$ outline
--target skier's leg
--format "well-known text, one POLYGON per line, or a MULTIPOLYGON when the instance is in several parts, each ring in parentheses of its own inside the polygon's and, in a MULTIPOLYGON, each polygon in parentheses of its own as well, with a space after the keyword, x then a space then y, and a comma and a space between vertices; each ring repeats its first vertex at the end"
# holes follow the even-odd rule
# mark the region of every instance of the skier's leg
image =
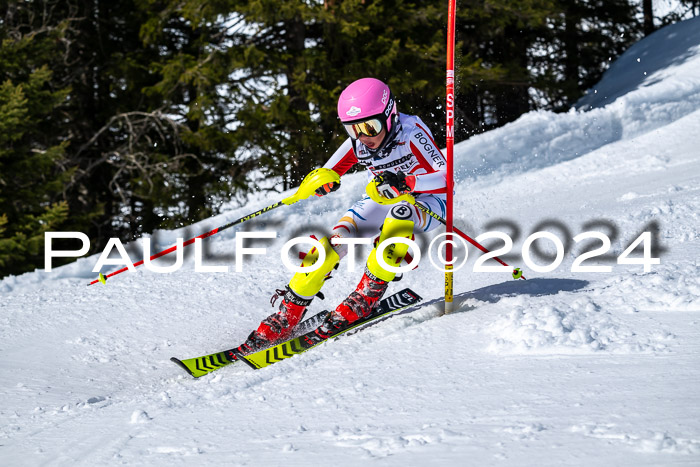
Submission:
MULTIPOLYGON (((387 289, 389 284, 394 278, 397 273, 385 269, 377 260, 378 252, 376 245, 368 257, 364 273, 357 287, 334 311, 330 313, 328 318, 316 331, 319 336, 326 337, 343 328, 355 321, 370 314, 387 289)), ((413 235, 414 222, 408 218, 402 219, 389 215, 384 222, 377 245, 392 237, 401 237, 411 239, 413 235)), ((386 264, 399 266, 408 251, 408 245, 402 242, 396 242, 385 248, 381 254, 386 264)))
MULTIPOLYGON (((333 228, 332 232, 331 241, 338 237, 347 238, 371 238, 375 237, 379 234, 384 221, 391 208, 391 205, 381 205, 374 202, 368 197, 359 200, 350 207, 333 228)), ((342 260, 348 252, 348 245, 344 244, 334 245, 334 248, 342 260)))
MULTIPOLYGON (((323 237, 320 242, 325 252, 325 260, 319 268, 309 273, 297 272, 288 284, 278 311, 264 319, 259 326, 238 349, 241 354, 246 355, 273 344, 288 337, 294 328, 301 320, 308 306, 316 295, 321 289, 330 272, 335 268, 339 260, 339 256, 331 246, 327 238, 323 237)), ((319 252, 315 247, 303 258, 302 267, 308 267, 317 263, 320 256, 319 252)))

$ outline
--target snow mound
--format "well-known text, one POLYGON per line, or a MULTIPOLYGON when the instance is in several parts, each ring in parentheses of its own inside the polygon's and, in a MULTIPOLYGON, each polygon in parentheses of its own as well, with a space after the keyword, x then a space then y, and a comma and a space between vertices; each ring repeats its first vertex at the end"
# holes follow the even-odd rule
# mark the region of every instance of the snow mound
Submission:
POLYGON ((700 454, 700 440, 692 439, 677 438, 672 436, 666 432, 658 432, 648 431, 642 434, 636 434, 623 432, 620 428, 613 424, 603 424, 601 425, 591 424, 576 426, 571 427, 571 431, 587 437, 619 442, 630 447, 636 451, 648 453, 696 454, 700 454))
POLYGON ((677 311, 700 312, 700 264, 682 263, 671 263, 645 274, 640 273, 616 276, 603 280, 600 289, 610 296, 612 301, 616 303, 619 309, 627 312, 650 311, 677 311))
POLYGON ((486 328, 492 339, 487 350, 494 353, 519 353, 546 354, 606 352, 615 353, 667 352, 671 343, 677 336, 663 328, 644 332, 640 331, 633 321, 625 319, 623 315, 645 312, 700 312, 700 266, 687 262, 665 265, 650 273, 636 273, 612 276, 603 280, 592 290, 578 291, 561 293, 545 301, 520 296, 502 300, 501 306, 511 309, 486 328))
POLYGON ((517 354, 582 354, 602 351, 621 354, 643 352, 659 352, 667 350, 668 342, 675 337, 667 332, 660 332, 650 337, 639 336, 633 327, 616 318, 614 313, 590 298, 567 297, 567 300, 559 301, 555 304, 530 306, 522 304, 513 304, 513 309, 486 328, 492 336, 492 341, 487 350, 494 353, 517 354))

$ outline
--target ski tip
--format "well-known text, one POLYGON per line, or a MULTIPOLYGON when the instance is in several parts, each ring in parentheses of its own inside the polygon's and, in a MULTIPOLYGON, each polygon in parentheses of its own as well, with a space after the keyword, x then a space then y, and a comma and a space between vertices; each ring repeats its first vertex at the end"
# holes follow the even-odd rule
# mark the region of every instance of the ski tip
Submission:
POLYGON ((195 379, 196 377, 186 365, 180 360, 174 357, 171 357, 170 360, 179 366, 184 370, 191 376, 195 379))

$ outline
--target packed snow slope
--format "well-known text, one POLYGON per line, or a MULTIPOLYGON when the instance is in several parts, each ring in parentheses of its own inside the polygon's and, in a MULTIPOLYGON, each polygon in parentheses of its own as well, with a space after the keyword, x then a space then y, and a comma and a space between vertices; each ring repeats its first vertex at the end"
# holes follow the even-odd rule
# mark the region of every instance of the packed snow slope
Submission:
MULTIPOLYGON (((4 465, 396 465, 700 465, 700 221, 700 17, 665 28, 638 43, 614 64, 598 85, 570 113, 533 112, 504 127, 459 144, 456 149, 456 223, 473 237, 492 229, 508 233, 516 243, 507 262, 523 268, 528 281, 513 281, 507 272, 473 273, 477 252, 471 247, 469 262, 455 275, 456 313, 440 317, 443 277, 424 256, 420 266, 389 290, 410 287, 425 298, 426 305, 257 372, 239 363, 194 381, 168 360, 172 356, 186 358, 226 349, 240 343, 270 311, 269 296, 292 277, 279 260, 280 247, 291 238, 318 232, 332 225, 363 192, 365 173, 345 177, 338 193, 281 208, 205 241, 210 255, 203 263, 229 267, 229 272, 195 273, 192 255, 176 273, 158 274, 141 268, 88 288, 96 255, 50 272, 40 271, 0 281, 0 463, 4 465), (520 252, 528 235, 546 231, 558 236, 566 250, 559 265, 544 273, 527 266, 520 252), (241 231, 277 231, 277 238, 246 245, 267 249, 267 254, 250 256, 235 272, 235 235, 241 231), (572 241, 577 234, 597 230, 612 239, 608 255, 583 261, 582 266, 609 266, 609 272, 571 272, 583 250, 601 247, 601 240, 572 241), (616 264, 617 257, 646 230, 660 265, 616 264)), ((289 195, 253 198, 248 205, 192 227, 153 236, 160 248, 229 222, 289 195)), ((335 306, 352 290, 362 270, 349 271, 346 260, 324 289, 326 300, 313 302, 311 312, 335 306)), ((550 259, 531 255, 536 268, 553 262, 554 242, 543 238, 528 249, 550 255, 550 259)), ((138 248, 129 248, 134 261, 140 259, 138 248)), ((173 264, 169 256, 157 264, 173 264)))

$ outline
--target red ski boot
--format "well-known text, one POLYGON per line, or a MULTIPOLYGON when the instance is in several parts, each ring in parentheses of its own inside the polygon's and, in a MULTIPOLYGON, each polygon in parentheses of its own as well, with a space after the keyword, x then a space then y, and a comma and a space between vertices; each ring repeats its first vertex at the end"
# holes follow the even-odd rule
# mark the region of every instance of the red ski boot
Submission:
POLYGON ((279 307, 279 311, 263 320, 256 331, 252 332, 244 343, 236 349, 241 355, 248 355, 275 344, 280 341, 287 339, 293 330, 303 317, 308 306, 313 299, 306 299, 295 294, 288 286, 284 297, 279 307))
POLYGON ((357 287, 334 311, 330 313, 322 325, 315 331, 318 336, 325 339, 349 326, 354 322, 369 315, 373 310, 388 288, 389 282, 384 281, 375 276, 367 269, 364 274, 357 287))
MULTIPOLYGON (((314 296, 318 295, 325 281, 330 278, 330 272, 336 268, 340 258, 331 245, 328 238, 324 237, 319 241, 325 252, 325 259, 320 267, 309 273, 297 272, 292 278, 285 291, 280 289, 272 302, 274 307, 274 300, 284 292, 284 297, 278 312, 264 319, 259 326, 236 351, 242 355, 248 355, 257 351, 273 345, 288 338, 296 326, 301 320, 307 308, 314 296)), ((301 267, 314 266, 320 257, 320 253, 315 246, 304 257, 301 267)))

